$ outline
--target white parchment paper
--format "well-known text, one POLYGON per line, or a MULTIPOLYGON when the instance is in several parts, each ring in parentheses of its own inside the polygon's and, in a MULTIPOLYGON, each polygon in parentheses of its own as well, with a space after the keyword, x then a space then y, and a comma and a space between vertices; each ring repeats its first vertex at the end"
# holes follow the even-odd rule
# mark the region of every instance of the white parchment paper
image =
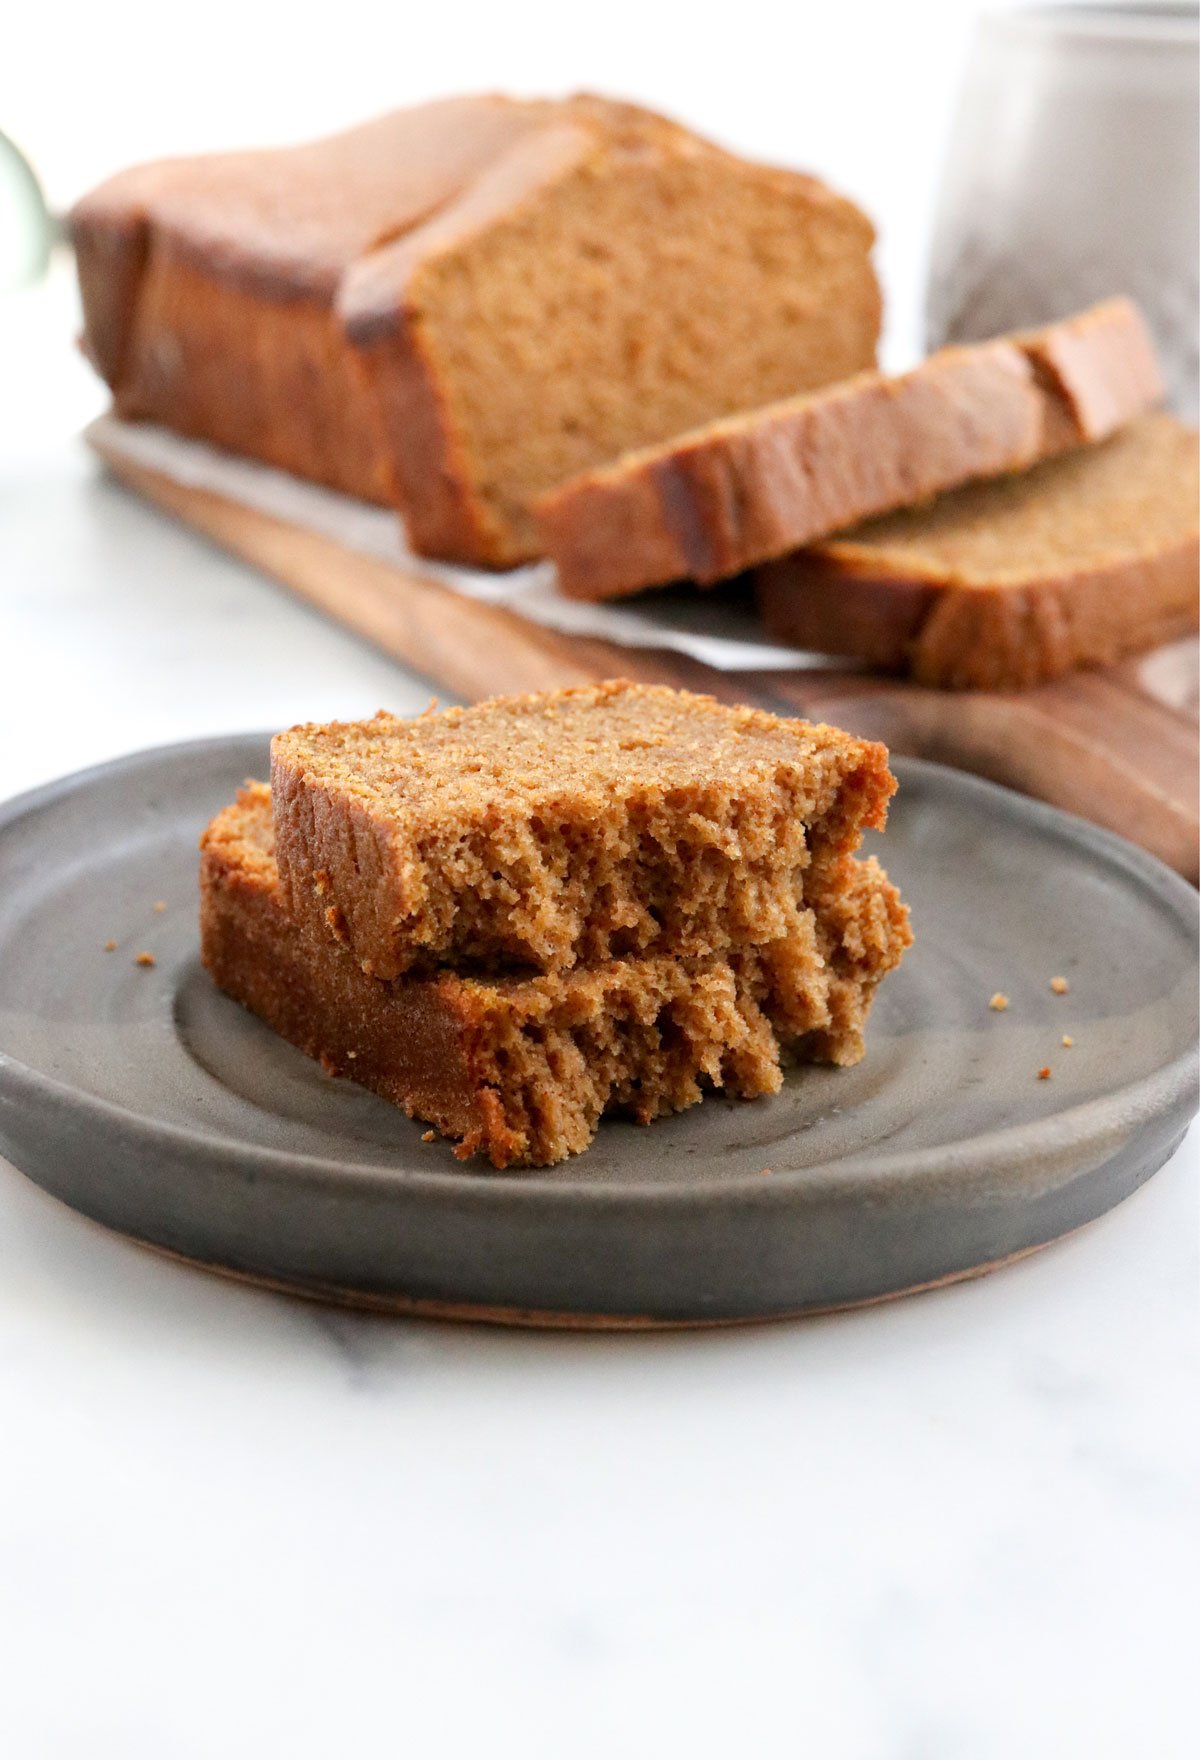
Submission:
POLYGON ((594 605, 567 599, 556 590, 554 567, 545 562, 498 574, 440 563, 413 554, 405 546, 402 524, 394 513, 362 503, 256 462, 248 460, 150 424, 125 422, 106 414, 91 424, 85 434, 140 466, 164 474, 182 486, 206 490, 331 539, 352 550, 393 563, 472 599, 497 605, 560 633, 601 638, 624 647, 674 650, 721 671, 812 669, 832 664, 827 658, 764 642, 753 609, 739 596, 685 588, 666 589, 620 605, 594 605))

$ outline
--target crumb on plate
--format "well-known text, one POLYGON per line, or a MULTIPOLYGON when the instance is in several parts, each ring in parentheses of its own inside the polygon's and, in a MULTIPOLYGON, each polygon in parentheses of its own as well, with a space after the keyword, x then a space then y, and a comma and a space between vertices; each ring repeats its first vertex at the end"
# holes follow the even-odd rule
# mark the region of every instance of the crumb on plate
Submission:
POLYGON ((1047 1080, 1051 1078, 1051 1066, 1047 1065, 1040 1068, 1038 1072, 1038 1080, 1047 1080))
POLYGON ((114 939, 110 938, 104 942, 103 946, 104 950, 109 952, 117 950, 119 943, 114 939))
POLYGON ((998 991, 991 996, 988 1006, 991 1010, 1001 1012, 1007 1009, 1009 1005, 1009 998, 1005 993, 998 991))
POLYGON ((1053 976, 1050 981, 1050 987, 1053 992, 1058 995, 1063 995, 1068 993, 1070 987, 1067 979, 1063 976, 1053 976))
POLYGON ((156 957, 151 953, 143 950, 135 954, 134 962, 138 967, 149 968, 156 966, 156 957))
POLYGON ((1068 1034, 1064 1034, 1061 1039, 1061 1044, 1068 1049, 1074 1046, 1074 1037, 1068 1034))

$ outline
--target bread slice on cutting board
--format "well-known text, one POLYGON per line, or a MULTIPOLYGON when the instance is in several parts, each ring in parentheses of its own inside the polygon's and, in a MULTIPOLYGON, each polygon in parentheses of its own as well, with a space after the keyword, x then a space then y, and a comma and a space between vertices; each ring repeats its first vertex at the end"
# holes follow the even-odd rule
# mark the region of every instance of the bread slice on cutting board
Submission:
POLYGON ((755 571, 760 608, 774 640, 906 672, 927 685, 985 688, 1025 687, 1085 666, 1107 664, 1196 629, 1200 596, 1200 455, 1196 432, 1163 412, 1142 416, 1106 442, 1043 463, 1022 475, 959 489, 921 507, 891 514, 755 571))
POLYGON ((1036 331, 938 352, 898 378, 867 372, 836 385, 712 423, 569 481, 540 500, 537 511, 544 546, 557 565, 560 587, 571 597, 601 601, 681 578, 711 584, 870 517, 918 502, 962 483, 1025 470, 1042 459, 1105 437, 1163 395, 1152 343, 1136 305, 1116 298, 1036 331))

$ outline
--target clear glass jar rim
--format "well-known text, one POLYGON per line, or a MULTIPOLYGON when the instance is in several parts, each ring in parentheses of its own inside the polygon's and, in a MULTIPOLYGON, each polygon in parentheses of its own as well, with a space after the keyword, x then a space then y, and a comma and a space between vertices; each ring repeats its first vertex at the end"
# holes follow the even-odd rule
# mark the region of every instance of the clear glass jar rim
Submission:
POLYGON ((1073 4, 1068 0, 1057 3, 1001 6, 980 15, 981 27, 1017 35, 1154 43, 1176 46, 1195 46, 1200 40, 1200 5, 1140 3, 1135 0, 1073 4))

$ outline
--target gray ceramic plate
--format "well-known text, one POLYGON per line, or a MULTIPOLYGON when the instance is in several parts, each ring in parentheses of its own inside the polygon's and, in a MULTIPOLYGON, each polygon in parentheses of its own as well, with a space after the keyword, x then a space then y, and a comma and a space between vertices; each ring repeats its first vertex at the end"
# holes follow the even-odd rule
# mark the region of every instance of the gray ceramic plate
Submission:
POLYGON ((352 1085, 331 1079, 213 988, 197 962, 196 843, 200 828, 246 776, 266 773, 266 740, 244 736, 149 752, 52 785, 0 811, 0 1148, 32 1179, 85 1214, 140 1240, 227 1272, 321 1296, 405 1309, 607 1324, 745 1319, 852 1304, 971 1273, 1050 1241, 1110 1208, 1160 1167, 1196 1109, 1196 896, 1181 880, 1135 848, 1042 805, 935 765, 899 760, 900 789, 884 844, 888 868, 910 901, 918 945, 879 993, 865 1061, 852 1071, 796 1070, 778 1098, 733 1106, 719 1098, 648 1129, 606 1122, 589 1153, 553 1171, 503 1175, 463 1166, 399 1112, 352 1085), (1005 1013, 987 1007, 996 989, 1012 999, 1005 1013), (1068 996, 1050 992, 1054 974, 1070 979, 1068 996))

